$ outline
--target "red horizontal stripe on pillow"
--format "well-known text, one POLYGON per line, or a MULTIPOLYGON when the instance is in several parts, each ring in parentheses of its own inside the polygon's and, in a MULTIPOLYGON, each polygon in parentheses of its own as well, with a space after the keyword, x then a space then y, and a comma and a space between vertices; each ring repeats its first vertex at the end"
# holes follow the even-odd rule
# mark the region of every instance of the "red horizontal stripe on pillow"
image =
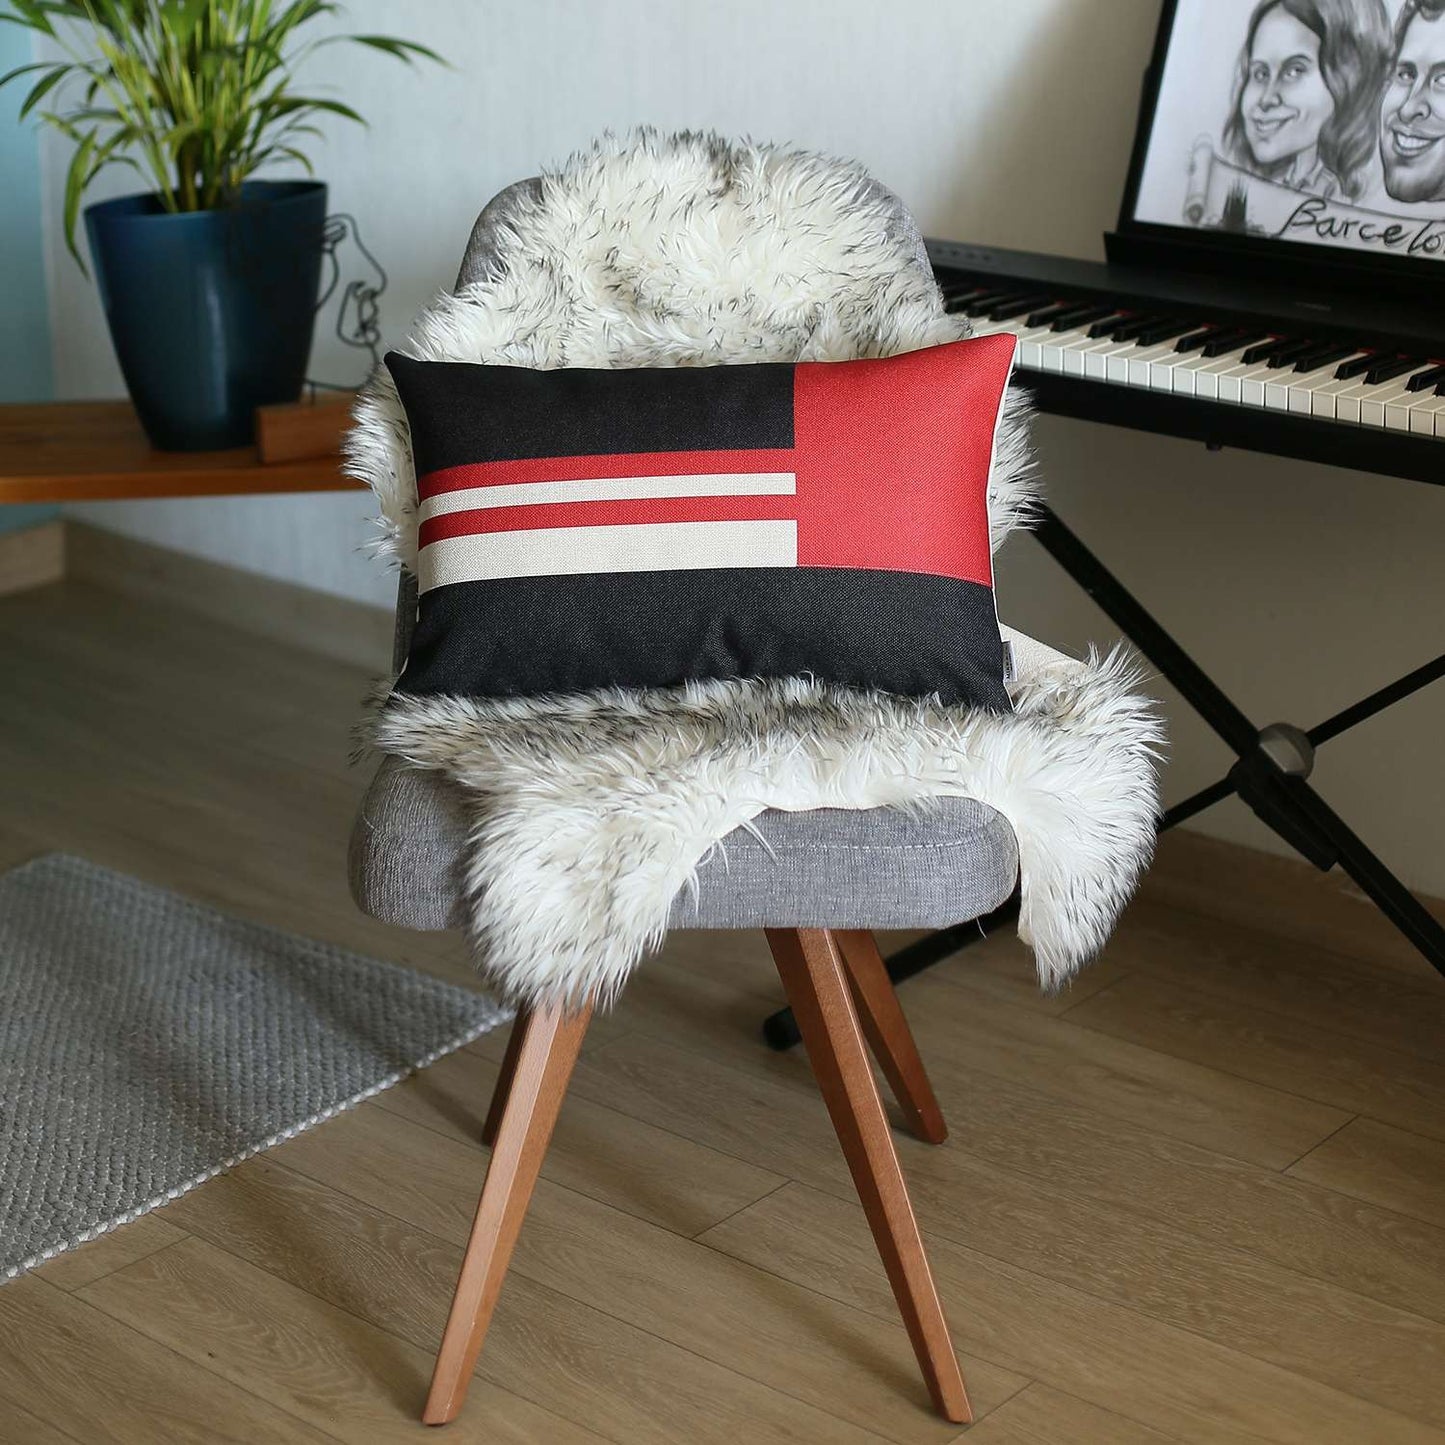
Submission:
POLYGON ((750 495, 689 498, 644 499, 612 502, 567 503, 544 503, 522 506, 478 509, 445 514, 423 522, 418 532, 421 547, 445 538, 489 533, 594 526, 617 526, 698 522, 792 520, 796 517, 795 499, 789 495, 750 495))
POLYGON ((418 493, 421 500, 449 491, 476 487, 546 481, 763 472, 789 472, 793 470, 793 449, 708 450, 549 457, 475 463, 429 472, 418 478, 418 493))

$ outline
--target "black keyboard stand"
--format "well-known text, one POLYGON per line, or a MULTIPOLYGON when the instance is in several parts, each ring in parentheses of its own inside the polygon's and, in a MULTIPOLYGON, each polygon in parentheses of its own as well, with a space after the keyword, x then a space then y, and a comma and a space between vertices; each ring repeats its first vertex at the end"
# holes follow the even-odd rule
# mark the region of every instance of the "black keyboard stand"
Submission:
MULTIPOLYGON (((1445 675, 1445 653, 1307 731, 1284 723, 1258 729, 1109 570, 1048 507, 1042 507, 1034 532, 1041 544, 1235 753, 1237 761, 1224 778, 1168 809, 1158 821, 1161 833, 1231 795, 1238 795, 1266 825, 1323 872, 1338 864, 1437 970, 1445 976, 1445 928, 1307 783, 1317 747, 1445 675)), ((1017 919, 1017 895, 999 909, 977 920, 927 935, 889 958, 888 970, 895 982, 911 976, 1017 919)), ((790 1047, 801 1038, 789 1008, 768 1016, 762 1027, 767 1044, 779 1051, 790 1047)))

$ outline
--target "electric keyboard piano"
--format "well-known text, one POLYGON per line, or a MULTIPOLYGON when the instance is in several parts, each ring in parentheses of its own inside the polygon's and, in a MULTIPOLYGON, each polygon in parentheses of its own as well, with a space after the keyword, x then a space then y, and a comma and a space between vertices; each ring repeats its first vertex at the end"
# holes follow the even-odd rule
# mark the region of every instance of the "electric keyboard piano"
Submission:
POLYGON ((1015 367, 1042 411, 1186 438, 1440 484, 1445 481, 1445 339, 1440 312, 1401 300, 1338 289, 1319 292, 1149 267, 1091 262, 931 239, 927 249, 949 310, 968 314, 978 335, 1008 330, 1021 338, 1015 367))
MULTIPOLYGON (((1445 68, 1445 21, 1421 7, 1399 9, 1386 65, 1362 68, 1353 81, 1325 73, 1331 103, 1368 118, 1365 143, 1349 153, 1282 91, 1282 69, 1261 32, 1275 11, 1247 0, 1163 0, 1118 227, 1105 236, 1106 264, 940 240, 926 243, 948 310, 968 314, 978 334, 1009 330, 1020 337, 1015 370, 1044 412, 1436 484, 1445 480, 1445 143, 1417 133, 1419 114, 1445 116, 1434 75, 1445 68)), ((1033 529, 1038 540, 1236 755, 1228 775, 1164 812, 1162 831, 1236 794, 1273 831, 1322 871, 1339 866, 1436 968, 1445 974, 1445 929, 1309 784, 1317 747, 1445 675, 1444 654, 1310 728, 1253 722, 1046 504, 1033 529)), ((904 979, 1015 918, 1017 900, 989 917, 924 937, 887 961, 893 979, 904 979)), ((1358 56, 1383 41, 1370 29, 1378 4, 1334 8, 1319 26, 1357 26, 1337 47, 1358 56)), ((1325 40, 1290 13, 1291 75, 1319 69, 1325 40)), ((765 1038, 778 1049, 798 1041, 797 1025, 786 1008, 764 1021, 765 1038)), ((1160 545, 1169 546, 1168 513, 1159 514, 1160 545)))
MULTIPOLYGON (((1436 484, 1445 480, 1445 141, 1429 142, 1406 115, 1435 114, 1436 70, 1445 70, 1445 21, 1420 7, 1399 9, 1387 66, 1361 68, 1354 94, 1330 93, 1369 120, 1365 145, 1348 154, 1284 95, 1263 25, 1275 12, 1250 0, 1163 0, 1118 227, 1105 236, 1106 264, 941 240, 926 243, 948 310, 968 314, 978 334, 1009 330, 1020 337, 1015 370, 1044 412, 1436 484)), ((1228 775, 1164 812, 1162 831, 1236 794, 1273 831, 1322 871, 1338 865, 1435 967, 1445 974, 1445 929, 1309 784, 1317 747, 1445 675, 1444 654, 1308 729, 1282 722, 1259 728, 1046 504, 1033 529, 1038 540, 1236 755, 1228 775)), ((927 936, 888 960, 891 976, 904 979, 1013 919, 1017 901, 986 918, 927 936)), ((1334 6, 1328 24, 1360 27, 1339 43, 1353 54, 1368 50, 1376 4, 1334 6)), ((1318 67, 1324 38, 1293 22, 1291 73, 1318 67)), ((799 1039, 789 1009, 765 1020, 765 1037, 780 1049, 799 1039)), ((1169 516, 1159 513, 1160 546, 1169 546, 1169 516)))

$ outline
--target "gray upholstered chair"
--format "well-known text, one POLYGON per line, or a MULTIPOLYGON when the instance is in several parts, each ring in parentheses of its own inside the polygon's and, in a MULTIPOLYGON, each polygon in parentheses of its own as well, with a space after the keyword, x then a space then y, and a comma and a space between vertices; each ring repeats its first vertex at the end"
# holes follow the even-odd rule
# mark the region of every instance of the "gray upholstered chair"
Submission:
MULTIPOLYGON (((936 1407, 950 1421, 971 1419, 964 1385, 902 1178, 868 1056, 870 1044, 914 1134, 934 1144, 946 1138, 945 1125, 870 930, 881 928, 942 928, 985 914, 1009 899, 1018 879, 1018 854, 1012 829, 1001 815, 977 802, 949 798, 924 815, 892 809, 764 812, 751 830, 738 829, 699 871, 698 888, 679 897, 670 915, 673 928, 762 928, 768 940, 936 1407)), ((424 1417, 431 1424, 451 1420, 460 1408, 586 1024, 586 1018, 518 1016, 483 1136, 494 1150, 424 1417)), ((392 924, 429 931, 461 926, 463 896, 459 879, 466 824, 453 786, 441 775, 388 760, 381 765, 365 797, 350 846, 352 893, 363 911, 392 924)), ((483 277, 498 263, 492 239, 510 209, 537 181, 511 186, 488 205, 474 227, 457 285, 483 277)), ((398 600, 396 666, 404 662, 415 611, 415 585, 404 576, 398 600)), ((894 199, 898 226, 922 247, 910 215, 894 199)))

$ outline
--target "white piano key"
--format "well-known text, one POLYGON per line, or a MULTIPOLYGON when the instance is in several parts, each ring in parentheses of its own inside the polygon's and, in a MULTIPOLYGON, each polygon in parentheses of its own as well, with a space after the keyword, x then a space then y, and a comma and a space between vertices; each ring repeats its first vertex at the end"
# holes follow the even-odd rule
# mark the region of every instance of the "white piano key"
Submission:
POLYGON ((1016 364, 1025 369, 1040 370, 1041 348, 1042 344, 1051 334, 1047 325, 1033 328, 1024 328, 1016 333, 1019 339, 1016 364))
POLYGON ((1338 396, 1357 387, 1360 378, 1356 376, 1343 379, 1333 379, 1314 389, 1310 398, 1310 411, 1313 416, 1331 419, 1337 419, 1338 396))
POLYGON ((1054 343, 1061 347, 1077 344, 1082 341, 1089 341, 1104 338, 1090 338, 1089 333, 1091 323, 1085 325, 1070 327, 1061 331, 1053 331, 1054 343))
MULTIPOLYGON (((1049 372, 1062 373, 1068 369, 1068 359, 1082 347, 1095 345, 1099 339, 1089 337, 1087 326, 1055 333, 1042 345, 1041 369, 1049 372)), ((1078 368, 1076 374, 1083 374, 1081 361, 1078 368)))
POLYGON ((1229 351, 1220 357, 1213 357, 1207 366, 1199 367, 1194 374, 1194 394, 1212 402, 1220 400, 1220 378, 1244 365, 1244 347, 1237 351, 1229 351))
POLYGON ((1419 393, 1412 393, 1399 400, 1386 403, 1384 410, 1384 423, 1387 430, 1406 431, 1410 430, 1410 415, 1418 403, 1419 393))
MULTIPOLYGON (((1410 418, 1417 410, 1429 414, 1432 403, 1444 399, 1436 394, 1435 386, 1431 384, 1416 392, 1408 392, 1403 400, 1404 417, 1397 416, 1393 421, 1387 410, 1386 424, 1387 428, 1410 431, 1414 429, 1411 425, 1410 418)), ((1435 370, 1434 365, 1424 370, 1435 370)))
POLYGON ((1361 400, 1360 424, 1383 429, 1387 426, 1386 407, 1399 407, 1406 404, 1415 395, 1407 391, 1407 382, 1416 372, 1434 369, 1432 365, 1428 364, 1372 388, 1361 400))
POLYGON ((1226 357, 1209 357, 1200 351, 1195 351, 1184 358, 1170 375, 1175 392, 1184 396, 1193 396, 1199 391, 1199 375, 1218 366, 1226 357))
POLYGON ((1257 361, 1251 362, 1242 361, 1233 367, 1219 373, 1217 398, 1222 402, 1239 403, 1242 398, 1242 384, 1245 377, 1252 376, 1261 370, 1263 364, 1257 361))
POLYGON ((1309 410, 1309 392, 1313 387, 1331 378, 1340 363, 1336 363, 1305 373, 1296 372, 1292 366, 1285 366, 1273 377, 1266 381, 1264 403, 1266 409, 1283 410, 1293 410, 1307 414, 1309 410))
POLYGON ((1131 343, 1124 352, 1114 354, 1108 359, 1107 374, 1109 380, 1132 386, 1148 386, 1148 362, 1167 354, 1172 350, 1172 340, 1164 342, 1131 343))
POLYGON ((1127 384, 1130 359, 1139 355, 1148 348, 1140 346, 1137 342, 1132 341, 1121 344, 1118 350, 1110 353, 1107 358, 1105 377, 1110 383, 1127 384))
POLYGON ((1169 385, 1172 393, 1182 395, 1193 395, 1195 390, 1195 374, 1199 367, 1200 361, 1199 354, 1195 353, 1181 359, 1169 372, 1169 385))
POLYGON ((1085 376, 1091 379, 1108 380, 1108 363, 1112 358, 1137 349, 1136 342, 1131 341, 1111 342, 1097 350, 1088 351, 1085 356, 1085 376))
POLYGON ((1360 377, 1356 377, 1352 386, 1335 394, 1336 420, 1353 425, 1361 425, 1363 404, 1367 400, 1377 395, 1379 390, 1378 385, 1368 383, 1360 377))
POLYGON ((1179 353, 1170 342, 1170 349, 1165 355, 1149 363, 1148 385, 1150 389, 1166 392, 1174 392, 1174 375, 1192 359, 1196 353, 1179 353))
POLYGON ((1362 406, 1362 422, 1367 425, 1380 426, 1390 430, 1409 430, 1409 411, 1417 402, 1422 403, 1432 392, 1412 392, 1408 390, 1408 382, 1414 375, 1436 369, 1432 362, 1380 388, 1381 396, 1371 399, 1362 406))
POLYGON ((1114 345, 1108 337, 1091 338, 1085 337, 1082 341, 1070 345, 1063 353, 1063 374, 1081 377, 1086 376, 1086 358, 1114 345))
POLYGON ((1063 353, 1069 342, 1077 333, 1065 332, 1059 333, 1052 332, 1040 342, 1039 370, 1052 373, 1063 373, 1063 353))
POLYGON ((1148 387, 1151 383, 1151 369, 1154 363, 1175 354, 1173 348, 1173 337, 1169 340, 1142 347, 1137 353, 1127 358, 1127 368, 1124 380, 1129 385, 1139 387, 1148 387))
POLYGON ((1264 387, 1264 395, 1263 402, 1266 409, 1281 410, 1288 410, 1290 390, 1293 382, 1293 375, 1289 368, 1284 368, 1275 378, 1266 380, 1264 387))
POLYGON ((1281 368, 1272 367, 1262 362, 1251 372, 1240 378, 1240 394, 1238 399, 1242 404, 1261 409, 1265 408, 1265 388, 1269 382, 1277 380, 1283 373, 1281 368))
POLYGON ((1438 396, 1431 392, 1425 392, 1427 400, 1411 408, 1409 415, 1409 429, 1414 435, 1445 437, 1445 396, 1438 396))
MULTIPOLYGON (((1339 366, 1355 357, 1347 357, 1306 373, 1295 374, 1289 386, 1286 407, 1289 411, 1306 415, 1313 414, 1315 395, 1331 385, 1337 383, 1336 372, 1339 366)), ((1331 397, 1327 414, 1333 418, 1333 401, 1331 397)))

